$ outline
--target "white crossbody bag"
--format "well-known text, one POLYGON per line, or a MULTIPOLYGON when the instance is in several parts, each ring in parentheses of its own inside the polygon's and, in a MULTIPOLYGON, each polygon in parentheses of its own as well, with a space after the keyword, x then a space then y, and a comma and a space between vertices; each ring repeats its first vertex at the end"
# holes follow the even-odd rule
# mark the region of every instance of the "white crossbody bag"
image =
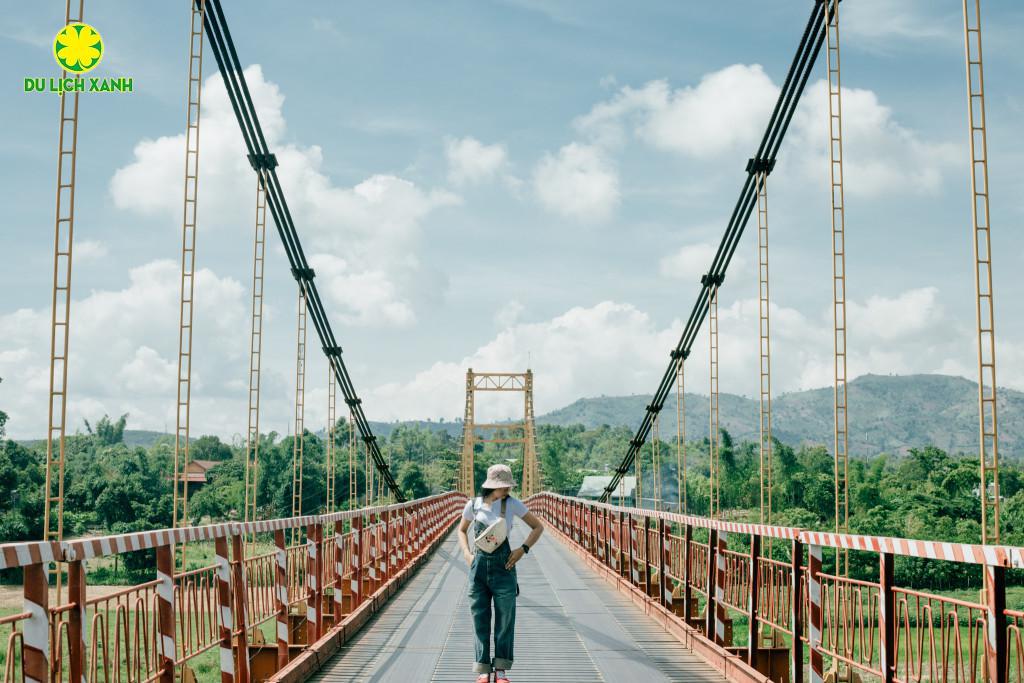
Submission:
MULTIPOLYGON (((506 521, 507 515, 507 498, 503 498, 501 502, 501 517, 481 532, 474 540, 474 545, 480 550, 489 554, 493 552, 507 539, 508 531, 508 526, 506 521)), ((474 516, 482 502, 482 498, 478 497, 474 500, 474 516)))

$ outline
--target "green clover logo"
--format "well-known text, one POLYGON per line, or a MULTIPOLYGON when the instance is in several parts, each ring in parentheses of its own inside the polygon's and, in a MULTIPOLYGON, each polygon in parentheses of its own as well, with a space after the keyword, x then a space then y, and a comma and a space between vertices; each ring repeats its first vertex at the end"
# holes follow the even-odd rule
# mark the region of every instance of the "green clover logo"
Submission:
POLYGON ((82 23, 73 23, 66 26, 56 34, 53 47, 55 60, 65 71, 76 74, 82 74, 95 68, 102 59, 103 47, 101 36, 92 26, 82 23))

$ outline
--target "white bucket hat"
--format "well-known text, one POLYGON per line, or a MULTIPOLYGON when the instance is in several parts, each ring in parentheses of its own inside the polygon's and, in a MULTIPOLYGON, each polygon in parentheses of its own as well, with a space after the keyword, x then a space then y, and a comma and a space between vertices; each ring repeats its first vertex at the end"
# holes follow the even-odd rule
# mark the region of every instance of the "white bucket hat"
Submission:
POLYGON ((481 487, 495 489, 516 486, 510 466, 502 464, 496 464, 489 467, 487 471, 487 478, 481 487))

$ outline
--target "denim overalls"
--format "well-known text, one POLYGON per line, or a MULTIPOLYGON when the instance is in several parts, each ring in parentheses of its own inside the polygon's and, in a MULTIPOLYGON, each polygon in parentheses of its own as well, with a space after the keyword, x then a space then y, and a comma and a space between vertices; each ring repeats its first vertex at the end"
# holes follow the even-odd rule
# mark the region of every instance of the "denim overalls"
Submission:
MULTIPOLYGON (((511 570, 504 568, 512 551, 507 537, 491 554, 476 549, 469 571, 469 595, 475 633, 475 658, 474 673, 489 673, 494 669, 510 669, 513 662, 513 648, 516 606, 516 597, 519 593, 515 566, 511 570), (494 605, 494 631, 495 655, 492 666, 490 655, 492 600, 494 605)), ((474 538, 484 531, 487 525, 474 519, 473 530, 474 538)), ((506 512, 507 499, 502 499, 502 515, 510 531, 506 512)), ((479 497, 474 500, 474 515, 483 501, 479 497)))

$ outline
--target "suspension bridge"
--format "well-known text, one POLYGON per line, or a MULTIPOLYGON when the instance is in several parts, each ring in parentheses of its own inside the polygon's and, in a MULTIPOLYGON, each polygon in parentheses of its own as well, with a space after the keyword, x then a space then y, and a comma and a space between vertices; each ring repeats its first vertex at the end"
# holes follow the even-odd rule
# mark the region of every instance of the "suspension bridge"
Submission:
MULTIPOLYGON (((545 526, 544 539, 521 565, 514 679, 521 681, 605 680, 694 681, 1003 681, 1024 679, 1024 613, 1007 604, 1007 571, 1024 567, 1024 549, 1000 545, 998 422, 980 0, 962 0, 977 327, 981 537, 975 545, 855 535, 848 531, 847 331, 839 0, 815 1, 762 138, 745 169, 738 198, 679 341, 637 431, 599 501, 547 492, 537 457, 533 372, 468 372, 461 466, 454 490, 407 502, 376 442, 316 285, 243 73, 221 0, 190 2, 189 46, 172 528, 101 537, 64 538, 64 485, 67 382, 72 323, 71 269, 75 220, 75 173, 80 90, 67 87, 60 100, 44 539, 0 545, 0 570, 19 570, 23 577, 23 609, 1 617, 4 681, 198 681, 458 681, 471 677, 472 629, 466 601, 466 568, 456 549, 454 525, 474 487, 475 445, 489 441, 523 445, 522 499, 545 526), (771 348, 768 243, 768 181, 795 110, 821 55, 827 77, 833 297, 835 529, 826 532, 772 524, 771 348), (203 70, 210 53, 223 80, 256 178, 244 508, 241 521, 189 526, 190 419, 195 276, 203 70), (303 439, 295 439, 292 463, 292 517, 261 520, 258 505, 264 258, 268 212, 290 264, 298 295, 294 434, 303 434, 309 322, 329 367, 326 509, 303 510, 303 439), (761 517, 758 524, 730 521, 719 505, 718 296, 744 230, 756 213, 758 251, 761 517), (710 515, 688 514, 683 367, 698 361, 689 352, 706 320, 710 341, 710 515), (985 586, 975 600, 896 586, 896 558, 976 566, 985 586), (152 580, 101 592, 88 579, 98 562, 148 550, 152 580), (524 421, 484 425, 475 421, 476 393, 490 391, 523 392, 524 421), (659 415, 674 389, 677 408, 675 503, 665 501, 659 415), (850 578, 847 559, 852 552, 870 556, 878 571, 870 580, 850 578), (335 433, 339 389, 350 424, 347 448, 340 448, 335 433), (347 510, 338 505, 337 475, 348 455, 347 510), (626 474, 635 473, 637 508, 623 505, 626 474), (208 565, 186 569, 186 556, 208 552, 208 565), (644 467, 650 467, 651 493, 644 496, 644 467), (653 438, 651 461, 644 464, 643 445, 653 438), (365 472, 365 491, 357 490, 357 471, 365 472)), ((84 0, 67 0, 66 25, 84 22, 84 0)))

